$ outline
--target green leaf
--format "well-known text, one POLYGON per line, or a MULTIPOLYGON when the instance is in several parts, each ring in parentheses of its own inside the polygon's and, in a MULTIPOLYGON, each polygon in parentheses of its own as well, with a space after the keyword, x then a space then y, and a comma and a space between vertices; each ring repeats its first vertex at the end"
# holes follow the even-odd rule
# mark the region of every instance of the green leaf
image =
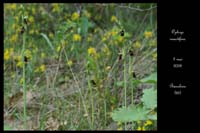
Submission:
POLYGON ((148 83, 156 83, 157 81, 157 72, 153 73, 147 77, 142 79, 141 78, 141 82, 148 83))
POLYGON ((116 81, 116 86, 119 87, 123 87, 124 83, 124 81, 118 81, 117 83, 116 81))
POLYGON ((54 51, 54 48, 50 40, 49 39, 46 35, 47 34, 41 33, 40 34, 47 42, 47 43, 52 50, 54 51))
POLYGON ((87 64, 88 70, 96 70, 97 67, 95 62, 93 58, 89 56, 87 56, 87 61, 88 59, 87 64))
POLYGON ((4 125, 4 130, 11 130, 13 129, 9 126, 7 125, 4 125))
POLYGON ((135 107, 122 108, 118 108, 120 109, 116 110, 112 113, 112 117, 114 121, 128 122, 131 121, 146 120, 147 118, 147 112, 148 112, 145 108, 139 107, 137 107, 133 106, 135 107))
POLYGON ((157 112, 156 114, 150 115, 148 115, 148 119, 153 120, 157 120, 157 112))
POLYGON ((143 103, 146 108, 151 109, 155 109, 153 108, 157 107, 157 91, 155 89, 151 88, 149 89, 147 89, 143 91, 144 93, 141 100, 142 100, 143 103))
POLYGON ((81 34, 84 36, 86 36, 87 32, 88 32, 89 24, 87 17, 81 17, 81 34))
POLYGON ((123 37, 127 38, 130 38, 132 36, 127 32, 125 32, 125 36, 123 37))
POLYGON ((141 83, 141 81, 136 79, 133 79, 132 82, 133 85, 136 86, 140 83, 141 83))

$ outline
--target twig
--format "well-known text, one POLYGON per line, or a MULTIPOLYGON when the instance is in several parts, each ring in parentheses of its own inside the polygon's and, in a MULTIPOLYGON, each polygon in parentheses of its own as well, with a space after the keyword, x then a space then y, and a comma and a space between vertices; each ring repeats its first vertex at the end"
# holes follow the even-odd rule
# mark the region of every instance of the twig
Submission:
MULTIPOLYGON (((157 6, 155 6, 148 8, 144 9, 133 7, 128 6, 118 5, 114 4, 117 6, 121 8, 126 8, 132 10, 138 11, 142 12, 151 10, 155 8, 157 8, 157 6)), ((97 4, 95 5, 104 6, 108 6, 108 4, 97 4)))
POLYGON ((132 7, 126 6, 119 6, 117 7, 132 9, 130 10, 134 10, 142 12, 151 10, 155 8, 157 8, 157 6, 152 7, 150 8, 144 9, 132 7))

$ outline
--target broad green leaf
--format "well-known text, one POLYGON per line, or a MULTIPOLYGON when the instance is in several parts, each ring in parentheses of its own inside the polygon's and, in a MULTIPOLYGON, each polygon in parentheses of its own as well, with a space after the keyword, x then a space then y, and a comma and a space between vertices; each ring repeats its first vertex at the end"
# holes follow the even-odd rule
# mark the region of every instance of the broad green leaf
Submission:
POLYGON ((130 107, 128 108, 120 108, 117 110, 116 110, 112 113, 112 117, 114 121, 128 122, 131 121, 146 120, 147 118, 147 112, 149 112, 145 109, 141 107, 130 107))
POLYGON ((155 89, 151 88, 149 89, 147 89, 143 91, 144 93, 141 100, 142 100, 143 103, 145 107, 149 109, 153 109, 153 108, 157 107, 157 91, 155 89))
POLYGON ((141 82, 148 83, 156 83, 157 81, 157 72, 153 73, 147 77, 142 79, 141 78, 141 82))

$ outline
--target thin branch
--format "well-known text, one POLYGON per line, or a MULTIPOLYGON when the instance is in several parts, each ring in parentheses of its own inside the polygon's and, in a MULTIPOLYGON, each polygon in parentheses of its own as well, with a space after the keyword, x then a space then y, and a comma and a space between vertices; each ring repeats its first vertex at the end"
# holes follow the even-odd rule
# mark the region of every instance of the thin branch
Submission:
MULTIPOLYGON (((144 9, 133 7, 120 5, 115 5, 121 8, 125 8, 133 10, 142 12, 151 10, 155 8, 157 8, 157 6, 155 6, 148 8, 144 9)), ((104 6, 108 6, 108 4, 97 4, 95 5, 104 6)))
POLYGON ((155 8, 157 8, 157 6, 152 7, 150 8, 144 9, 138 8, 127 6, 123 6, 119 5, 118 7, 131 9, 132 10, 141 11, 142 12, 151 10, 155 8))

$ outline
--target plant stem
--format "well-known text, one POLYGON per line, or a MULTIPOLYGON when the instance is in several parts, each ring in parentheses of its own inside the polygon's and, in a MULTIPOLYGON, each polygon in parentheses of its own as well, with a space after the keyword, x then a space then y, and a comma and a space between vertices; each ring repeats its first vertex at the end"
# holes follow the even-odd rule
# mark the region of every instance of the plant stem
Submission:
MULTIPOLYGON (((132 72, 132 59, 130 55, 129 57, 129 76, 131 80, 132 78, 131 79, 132 74, 131 76, 132 72)), ((134 92, 132 80, 131 81, 131 85, 130 83, 131 91, 131 103, 133 106, 133 90, 134 92)))
POLYGON ((106 101, 106 97, 104 100, 104 112, 105 118, 104 123, 104 127, 106 127, 107 121, 107 114, 106 101))
MULTIPOLYGON (((85 101, 85 100, 81 91, 81 88, 78 82, 78 80, 75 75, 73 71, 72 70, 71 66, 69 66, 70 70, 70 71, 72 74, 74 80, 78 88, 79 93, 82 100, 83 105, 85 113, 86 114, 88 114, 87 107, 85 101)), ((64 51, 64 53, 67 61, 68 63, 69 59, 65 50, 64 51)), ((90 125, 91 121, 90 121, 89 117, 86 118, 88 118, 88 122, 90 126, 91 124, 90 125)))
MULTIPOLYGON (((127 86, 126 81, 126 66, 125 53, 125 48, 123 48, 123 53, 124 67, 124 99, 125 109, 127 105, 126 100, 126 90, 127 86)), ((126 121, 125 123, 125 131, 126 129, 126 121)))
MULTIPOLYGON (((26 32, 24 32, 23 37, 23 47, 22 52, 23 50, 22 54, 23 64, 23 95, 24 105, 23 109, 24 115, 24 128, 25 130, 27 126, 26 123, 26 117, 27 119, 26 110, 26 87, 25 72, 25 61, 24 63, 25 50, 26 36, 26 32)), ((25 24, 25 26, 25 31, 27 28, 25 24)))
MULTIPOLYGON (((94 107, 93 94, 91 84, 89 78, 88 80, 88 85, 90 92, 91 106, 92 110, 91 123, 91 128, 94 129, 94 107)), ((88 73, 89 75, 89 71, 88 69, 88 73)))

